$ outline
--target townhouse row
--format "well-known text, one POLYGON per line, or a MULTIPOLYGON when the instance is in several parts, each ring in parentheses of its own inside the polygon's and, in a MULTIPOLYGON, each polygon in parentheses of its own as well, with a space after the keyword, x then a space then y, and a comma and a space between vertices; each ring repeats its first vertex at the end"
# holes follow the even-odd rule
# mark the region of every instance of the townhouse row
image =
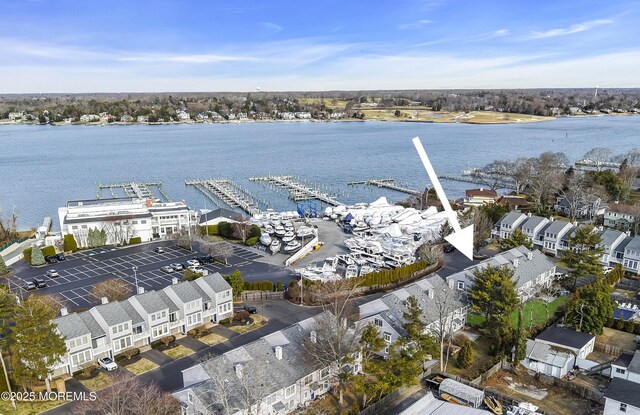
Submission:
POLYGON ((303 407, 330 390, 336 383, 340 373, 349 373, 355 375, 361 373, 361 353, 355 352, 353 362, 339 367, 337 363, 323 365, 314 354, 310 344, 323 341, 316 330, 328 319, 336 319, 334 315, 326 311, 316 316, 309 318, 287 328, 280 330, 187 369, 182 372, 184 387, 172 394, 180 401, 181 415, 190 415, 216 413, 223 413, 234 415, 262 413, 275 415, 286 414, 303 407))
POLYGON ((219 273, 214 273, 189 282, 180 282, 174 277, 171 285, 161 290, 145 292, 141 287, 138 294, 126 300, 110 302, 103 297, 102 304, 83 312, 69 314, 66 309, 61 309, 61 316, 53 320, 60 335, 65 338, 67 353, 53 368, 52 378, 67 374, 71 374, 102 357, 113 357, 129 349, 143 347, 166 336, 184 333, 207 322, 216 322, 231 317, 233 313, 232 292, 231 287, 219 273))
MULTIPOLYGON (((568 249, 568 238, 572 236, 578 226, 569 222, 527 214, 517 211, 513 211, 504 215, 495 225, 491 233, 495 238, 502 239, 509 238, 516 229, 521 230, 535 247, 548 254, 558 256, 563 251, 568 249)), ((603 241, 597 246, 605 249, 600 261, 604 266, 614 266, 620 263, 625 270, 640 275, 640 236, 630 236, 626 233, 618 230, 601 228, 597 230, 603 241)))

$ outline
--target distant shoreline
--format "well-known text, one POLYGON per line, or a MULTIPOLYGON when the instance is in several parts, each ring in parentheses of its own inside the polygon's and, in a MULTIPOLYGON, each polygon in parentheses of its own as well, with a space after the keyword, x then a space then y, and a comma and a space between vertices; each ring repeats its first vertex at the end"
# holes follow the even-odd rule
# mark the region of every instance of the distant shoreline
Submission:
POLYGON ((27 121, 0 120, 0 126, 34 125, 49 126, 125 126, 146 125, 151 126, 174 125, 217 124, 244 124, 267 123, 327 123, 350 122, 365 122, 376 121, 381 122, 428 123, 490 125, 503 124, 525 124, 549 121, 561 118, 585 118, 615 116, 636 116, 640 114, 634 113, 592 114, 564 115, 555 117, 547 116, 533 116, 525 114, 509 113, 500 113, 481 111, 477 111, 466 114, 462 113, 431 113, 436 115, 417 118, 367 118, 361 119, 351 118, 330 120, 308 119, 280 120, 275 119, 263 120, 232 120, 218 121, 196 120, 161 122, 124 122, 118 121, 110 122, 55 122, 43 124, 37 122, 27 121))

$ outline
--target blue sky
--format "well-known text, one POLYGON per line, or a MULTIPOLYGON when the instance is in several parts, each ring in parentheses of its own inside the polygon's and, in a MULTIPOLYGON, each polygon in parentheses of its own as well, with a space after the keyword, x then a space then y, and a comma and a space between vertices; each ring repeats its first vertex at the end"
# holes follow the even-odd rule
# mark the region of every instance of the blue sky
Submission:
POLYGON ((227 1, 165 0, 2 0, 0 19, 0 93, 39 92, 215 91, 288 90, 574 87, 640 87, 640 1, 545 0, 531 1, 430 1, 370 1, 239 0, 227 1))

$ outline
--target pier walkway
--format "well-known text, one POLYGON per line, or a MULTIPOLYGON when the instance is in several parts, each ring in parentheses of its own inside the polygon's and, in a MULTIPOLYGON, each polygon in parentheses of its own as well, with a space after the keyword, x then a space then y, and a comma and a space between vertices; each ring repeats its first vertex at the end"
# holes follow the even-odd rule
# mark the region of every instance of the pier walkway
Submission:
POLYGON ((161 196, 168 202, 172 201, 168 194, 164 190, 161 181, 153 181, 137 182, 133 182, 106 184, 96 184, 96 198, 99 199, 102 197, 102 189, 108 189, 112 198, 120 198, 116 192, 117 188, 122 191, 126 197, 134 197, 147 199, 152 198, 156 199, 156 196, 151 192, 150 187, 156 187, 161 196))
POLYGON ((259 199, 253 195, 247 190, 230 180, 225 178, 219 179, 186 179, 184 184, 193 186, 201 192, 212 201, 217 204, 219 200, 231 207, 238 207, 251 215, 261 213, 260 205, 267 206, 267 202, 259 199), (214 199, 213 196, 218 199, 214 199))
POLYGON ((286 189, 289 190, 289 198, 294 201, 309 200, 317 200, 333 206, 344 205, 326 192, 323 192, 319 187, 311 187, 296 180, 291 176, 277 176, 269 175, 267 176, 262 176, 250 177, 248 180, 258 182, 271 183, 286 189))
POLYGON ((419 191, 400 186, 395 183, 395 179, 389 178, 387 179, 370 179, 359 181, 353 181, 346 183, 349 185, 361 185, 359 184, 375 186, 389 189, 408 194, 418 196, 422 193, 419 191))

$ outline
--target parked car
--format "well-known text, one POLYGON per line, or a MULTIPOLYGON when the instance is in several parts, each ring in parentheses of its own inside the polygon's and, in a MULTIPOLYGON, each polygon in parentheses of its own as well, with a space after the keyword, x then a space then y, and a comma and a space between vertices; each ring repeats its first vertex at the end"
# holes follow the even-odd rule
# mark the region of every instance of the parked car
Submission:
POLYGON ((163 253, 165 252, 163 247, 156 247, 155 249, 154 247, 154 252, 159 253, 163 253))
POLYGON ((50 278, 54 278, 59 276, 59 274, 55 269, 51 269, 47 271, 46 271, 45 275, 50 278))
POLYGON ((191 265, 193 266, 189 266, 188 269, 193 272, 197 272, 203 274, 204 276, 205 271, 206 270, 198 265, 191 265))
POLYGON ((66 260, 66 258, 64 254, 63 253, 60 253, 56 254, 56 259, 57 257, 58 261, 62 261, 66 260))
POLYGON ((201 263, 197 260, 194 259, 186 261, 188 267, 197 266, 201 265, 199 264, 201 263))
POLYGON ((185 268, 183 264, 177 263, 173 263, 169 265, 174 271, 180 271, 184 269, 185 268))
POLYGON ((38 288, 42 288, 47 287, 47 285, 44 279, 39 277, 36 277, 31 280, 26 282, 26 286, 27 290, 30 290, 38 288))
POLYGON ((206 263, 210 263, 214 262, 214 260, 213 256, 209 255, 201 255, 193 257, 193 259, 198 261, 198 262, 202 264, 206 263))
POLYGON ((454 246, 450 245, 446 245, 443 250, 446 253, 450 253, 455 251, 456 250, 454 246))
POLYGON ((51 264, 59 262, 56 255, 52 255, 50 256, 46 256, 45 259, 46 262, 51 264))
POLYGON ((28 290, 33 290, 37 288, 35 282, 32 280, 29 280, 25 281, 25 289, 28 290))
POLYGON ((113 370, 117 369, 118 365, 110 358, 108 357, 104 357, 99 359, 98 360, 98 364, 103 368, 108 371, 113 371, 113 370))
POLYGON ((256 314, 257 312, 257 308, 254 306, 250 306, 246 305, 242 308, 244 308, 244 310, 251 314, 256 314))
POLYGON ((160 268, 163 272, 168 273, 173 273, 174 271, 174 269, 170 266, 164 266, 160 268))

